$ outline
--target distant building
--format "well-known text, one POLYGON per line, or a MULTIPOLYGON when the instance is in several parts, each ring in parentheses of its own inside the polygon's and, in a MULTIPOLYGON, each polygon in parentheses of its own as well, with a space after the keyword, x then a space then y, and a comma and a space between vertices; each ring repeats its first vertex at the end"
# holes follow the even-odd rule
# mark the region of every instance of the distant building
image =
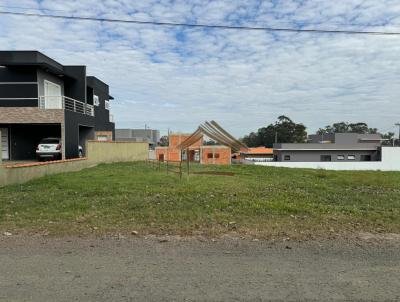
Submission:
POLYGON ((272 148, 260 147, 256 147, 254 148, 242 148, 238 154, 236 154, 236 159, 256 162, 271 161, 273 160, 273 150, 272 148))
POLYGON ((310 135, 308 138, 308 143, 280 143, 273 146, 274 161, 290 162, 328 162, 365 161, 381 161, 381 146, 383 140, 381 134, 368 134, 346 133, 334 133, 336 134, 316 135, 310 135))
POLYGON ((148 142, 151 147, 155 147, 160 139, 160 131, 158 130, 146 129, 116 129, 115 132, 115 137, 116 141, 122 141, 143 142, 148 142))

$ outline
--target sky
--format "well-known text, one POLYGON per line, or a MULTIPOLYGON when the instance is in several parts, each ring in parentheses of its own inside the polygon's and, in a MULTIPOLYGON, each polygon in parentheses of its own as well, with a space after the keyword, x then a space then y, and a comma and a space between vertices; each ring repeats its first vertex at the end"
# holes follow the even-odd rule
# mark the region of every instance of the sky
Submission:
MULTIPOLYGON (((321 127, 340 121, 353 122, 362 121, 385 132, 394 129, 393 123, 400 121, 400 36, 299 33, 192 28, 51 19, 35 17, 0 15, 0 50, 38 50, 65 65, 87 65, 88 74, 94 75, 109 84, 111 94, 115 99, 111 104, 117 128, 142 128, 146 126, 165 131, 193 132, 204 120, 215 120, 232 133, 239 137, 274 122, 279 115, 286 115, 295 121, 305 124, 310 133, 321 127)), ((335 1, 317 0, 273 0, 269 1, 251 0, 148 0, 135 1, 127 0, 84 0, 76 1, 34 0, 0 1, 0 11, 8 11, 137 20, 251 26, 361 30, 400 31, 400 0, 339 0, 335 1)))

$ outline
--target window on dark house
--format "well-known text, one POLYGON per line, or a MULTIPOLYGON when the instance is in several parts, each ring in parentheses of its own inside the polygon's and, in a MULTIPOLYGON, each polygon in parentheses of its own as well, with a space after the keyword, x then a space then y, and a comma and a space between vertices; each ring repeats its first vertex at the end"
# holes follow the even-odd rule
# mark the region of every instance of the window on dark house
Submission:
POLYGON ((371 155, 361 155, 360 158, 361 161, 371 161, 371 155))
POLYGON ((345 156, 343 155, 337 155, 337 160, 345 160, 345 156))
POLYGON ((331 161, 331 155, 322 155, 321 154, 320 159, 322 162, 327 162, 331 161))
POLYGON ((355 160, 355 155, 348 155, 347 158, 349 160, 355 160))
POLYGON ((284 155, 284 160, 286 161, 290 161, 291 159, 290 155, 284 155))

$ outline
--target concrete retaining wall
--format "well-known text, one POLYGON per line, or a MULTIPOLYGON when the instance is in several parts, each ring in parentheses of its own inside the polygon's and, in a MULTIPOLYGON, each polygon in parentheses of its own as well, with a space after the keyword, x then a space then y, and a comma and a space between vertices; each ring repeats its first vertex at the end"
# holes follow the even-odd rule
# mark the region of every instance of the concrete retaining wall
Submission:
POLYGON ((400 147, 382 147, 382 161, 358 162, 258 162, 254 163, 255 165, 279 167, 296 168, 326 169, 327 170, 355 170, 396 171, 400 171, 400 147))
POLYGON ((86 145, 86 153, 88 160, 92 163, 105 163, 120 162, 139 161, 148 160, 149 150, 148 143, 136 142, 114 142, 92 141, 88 141, 86 145))
POLYGON ((124 162, 146 160, 148 157, 148 143, 122 142, 101 142, 91 141, 87 143, 87 158, 37 163, 16 164, 7 166, 4 161, 2 165, 0 162, 0 186, 22 183, 26 182, 32 179, 38 178, 47 175, 68 172, 79 171, 83 169, 95 166, 100 163, 124 162))
POLYGON ((0 186, 22 183, 26 182, 32 179, 42 177, 46 175, 67 172, 79 171, 83 169, 91 166, 95 166, 95 164, 91 164, 87 159, 77 159, 75 160, 59 161, 37 164, 39 165, 17 165, 6 167, 8 166, 0 166, 0 186))

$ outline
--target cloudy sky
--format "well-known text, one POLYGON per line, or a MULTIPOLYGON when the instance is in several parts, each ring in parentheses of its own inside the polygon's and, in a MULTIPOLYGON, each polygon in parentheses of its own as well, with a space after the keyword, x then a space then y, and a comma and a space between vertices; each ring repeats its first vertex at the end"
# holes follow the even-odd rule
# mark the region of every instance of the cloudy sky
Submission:
MULTIPOLYGON (((400 36, 294 33, 259 31, 208 29, 49 19, 45 18, 0 15, 0 49, 38 49, 63 64, 88 65, 88 72, 109 83, 114 100, 112 105, 117 127, 144 127, 144 123, 160 130, 193 131, 201 121, 214 119, 234 134, 240 136, 272 122, 280 115, 284 114, 306 125, 310 132, 322 126, 339 121, 364 121, 383 130, 389 130, 400 118, 400 36)), ((129 0, 72 0, 68 1, 40 0, 0 1, 0 11, 30 12, 35 13, 158 21, 253 26, 363 30, 400 31, 400 0, 340 0, 336 1, 316 0, 224 0, 148 0, 135 1, 129 0)))

